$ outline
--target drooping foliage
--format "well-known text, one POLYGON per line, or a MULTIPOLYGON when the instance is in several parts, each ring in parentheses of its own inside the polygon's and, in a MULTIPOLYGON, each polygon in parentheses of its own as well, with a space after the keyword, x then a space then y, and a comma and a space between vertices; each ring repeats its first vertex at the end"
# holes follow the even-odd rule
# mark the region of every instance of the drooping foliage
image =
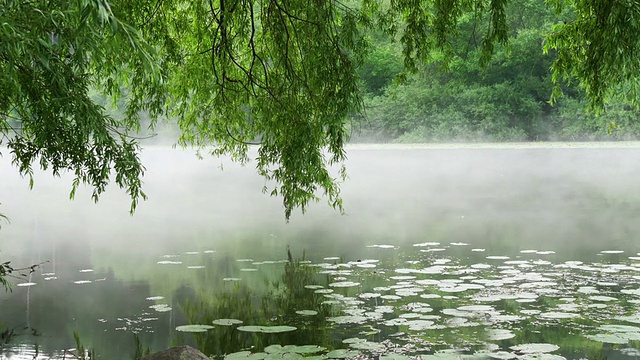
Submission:
MULTIPOLYGON (((378 49, 367 46, 372 32, 397 38, 403 67, 410 72, 420 71, 427 60, 436 60, 441 67, 464 72, 458 61, 462 53, 471 54, 482 64, 491 64, 491 55, 504 50, 504 61, 509 63, 510 38, 526 41, 526 34, 518 32, 517 10, 521 3, 537 10, 542 4, 509 0, 374 0, 351 1, 251 0, 146 1, 116 0, 28 1, 0 0, 0 129, 20 171, 29 176, 35 163, 56 173, 67 170, 76 175, 71 195, 81 182, 93 186, 96 200, 112 176, 132 197, 132 210, 143 195, 140 185, 144 169, 138 158, 138 144, 131 135, 140 129, 140 113, 149 114, 152 127, 158 119, 176 119, 182 132, 179 143, 219 154, 229 154, 241 163, 249 160, 249 144, 258 143, 256 170, 268 180, 264 190, 282 197, 287 219, 295 207, 304 208, 324 192, 333 207, 341 208, 338 183, 344 176, 344 144, 347 139, 347 118, 362 109, 358 74, 375 74, 379 82, 370 90, 381 92, 389 75, 377 67, 359 67, 367 53, 380 55, 381 61, 394 63, 393 45, 378 49), (124 118, 114 119, 90 94, 97 91, 124 107, 124 118)), ((555 25, 546 39, 547 59, 553 59, 554 81, 576 77, 598 109, 615 90, 622 89, 630 101, 637 102, 636 89, 638 35, 637 20, 639 7, 634 1, 583 0, 552 0, 549 4, 564 21, 555 25)), ((500 102, 487 97, 489 108, 500 102)), ((481 86, 475 98, 485 99, 481 86)), ((527 21, 527 14, 521 11, 520 20, 527 21)), ((469 101, 470 112, 478 102, 469 101)), ((532 104, 522 103, 524 113, 532 104)))
MULTIPOLYGON (((149 48, 134 29, 113 16, 108 3, 104 1, 19 1, 3 0, 0 4, 0 130, 14 158, 14 163, 23 175, 31 175, 34 162, 56 174, 68 170, 75 175, 72 194, 80 183, 87 183, 94 188, 94 200, 104 191, 114 169, 116 182, 127 190, 132 199, 132 211, 143 194, 141 190, 141 180, 144 170, 138 159, 136 143, 126 135, 135 128, 135 121, 117 121, 110 117, 89 97, 89 90, 99 82, 110 84, 114 89, 129 78, 128 74, 134 74, 144 80, 145 86, 152 87, 158 81, 157 66, 149 48)), ((143 103, 154 101, 154 93, 145 89, 145 95, 131 101, 132 109, 141 108, 143 103)))
MULTIPOLYGON (((640 2, 631 0, 615 1, 571 0, 548 0, 549 4, 560 14, 565 9, 570 9, 574 16, 560 19, 547 39, 544 50, 557 52, 556 58, 552 67, 554 79, 556 83, 562 78, 566 80, 577 79, 584 89, 590 101, 590 106, 599 112, 607 101, 617 93, 622 93, 631 104, 638 105, 638 77, 640 70, 640 64, 637 60, 637 55, 640 51, 640 2)), ((554 93, 554 100, 562 94, 557 86, 554 93)))
POLYGON ((346 139, 345 124, 348 115, 360 107, 355 68, 364 51, 363 37, 359 32, 357 13, 339 2, 327 1, 308 2, 288 1, 219 0, 190 2, 164 1, 154 4, 123 1, 118 8, 122 15, 156 46, 164 67, 171 69, 165 79, 170 101, 167 107, 168 115, 177 117, 182 131, 180 142, 185 145, 212 146, 215 154, 231 154, 239 161, 247 161, 248 143, 260 142, 256 167, 260 174, 278 184, 270 189, 272 194, 283 196, 287 219, 294 207, 305 207, 319 189, 325 192, 333 206, 341 208, 336 181, 325 165, 341 162, 344 158, 343 145, 346 139))

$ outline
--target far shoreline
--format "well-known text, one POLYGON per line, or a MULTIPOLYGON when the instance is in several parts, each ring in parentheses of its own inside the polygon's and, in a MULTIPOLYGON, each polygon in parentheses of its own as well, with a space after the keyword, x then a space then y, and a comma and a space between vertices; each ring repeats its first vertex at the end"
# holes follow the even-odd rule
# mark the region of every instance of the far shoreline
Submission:
POLYGON ((356 143, 346 144, 345 150, 418 150, 441 149, 613 149, 640 148, 640 141, 583 141, 581 142, 494 142, 460 143, 356 143))

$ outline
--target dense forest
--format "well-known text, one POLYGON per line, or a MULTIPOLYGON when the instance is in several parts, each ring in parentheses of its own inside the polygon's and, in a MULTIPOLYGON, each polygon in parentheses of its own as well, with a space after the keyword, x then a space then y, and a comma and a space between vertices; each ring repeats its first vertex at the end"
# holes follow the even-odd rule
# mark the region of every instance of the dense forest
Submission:
POLYGON ((485 59, 483 54, 482 37, 487 31, 489 24, 486 14, 468 13, 461 17, 458 32, 450 37, 453 51, 450 55, 435 52, 427 62, 414 73, 406 73, 401 46, 398 40, 381 32, 370 34, 371 51, 359 70, 365 102, 365 113, 353 118, 351 142, 400 142, 409 143, 432 142, 501 141, 577 141, 637 139, 640 134, 639 112, 620 97, 609 101, 602 113, 591 112, 584 92, 577 82, 562 82, 563 96, 552 104, 553 85, 551 67, 556 55, 553 51, 544 52, 545 36, 551 32, 557 23, 572 20, 573 14, 568 10, 559 15, 542 1, 519 0, 509 2, 507 8, 507 21, 509 25, 509 41, 506 46, 496 45, 493 56, 485 59))
POLYGON ((92 198, 97 201, 111 179, 131 196, 131 212, 145 196, 141 186, 144 167, 139 158, 140 129, 152 132, 166 122, 178 130, 173 142, 244 163, 250 160, 250 147, 257 144, 256 171, 269 185, 264 192, 283 198, 286 219, 296 207, 304 210, 322 194, 334 208, 342 209, 338 181, 346 179, 345 142, 397 141, 402 142, 472 141, 614 140, 638 138, 637 109, 639 102, 640 3, 602 0, 338 0, 313 2, 298 0, 222 0, 202 1, 82 0, 67 2, 33 1, 3 1, 0 11, 0 140, 20 174, 33 180, 34 167, 73 174, 71 197, 81 183, 93 187, 92 198), (116 113, 104 108, 109 104, 119 104, 116 113))

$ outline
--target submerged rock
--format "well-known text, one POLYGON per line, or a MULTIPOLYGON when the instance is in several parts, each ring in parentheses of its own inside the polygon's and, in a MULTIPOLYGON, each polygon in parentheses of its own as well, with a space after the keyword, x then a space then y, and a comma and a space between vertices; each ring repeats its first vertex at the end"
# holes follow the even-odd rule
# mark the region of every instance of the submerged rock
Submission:
POLYGON ((177 347, 174 347, 151 354, 140 359, 142 360, 209 360, 209 358, 201 352, 193 347, 187 346, 181 346, 177 347))

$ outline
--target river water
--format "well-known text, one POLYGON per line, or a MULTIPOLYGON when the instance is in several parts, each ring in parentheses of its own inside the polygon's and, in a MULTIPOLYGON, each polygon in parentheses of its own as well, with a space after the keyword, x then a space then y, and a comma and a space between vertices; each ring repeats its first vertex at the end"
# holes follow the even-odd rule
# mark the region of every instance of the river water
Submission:
POLYGON ((281 200, 260 193, 265 184, 250 162, 245 168, 221 158, 198 160, 192 152, 150 146, 141 155, 147 169, 144 188, 149 197, 131 217, 127 195, 111 187, 96 205, 90 201, 90 189, 80 189, 74 201, 68 201, 71 179, 37 173, 33 191, 9 164, 10 156, 5 150, 1 163, 0 211, 12 219, 0 228, 0 259, 20 268, 42 263, 34 272, 14 281, 11 292, 0 294, 1 357, 6 359, 61 358, 77 347, 73 335, 103 359, 127 359, 135 357, 135 333, 142 349, 158 350, 176 344, 193 344, 210 356, 236 358, 370 358, 530 358, 534 359, 633 358, 640 356, 640 153, 638 144, 617 143, 609 144, 525 144, 458 146, 360 146, 348 148, 348 179, 341 187, 346 212, 343 216, 322 202, 312 205, 304 216, 296 212, 286 224, 281 200))

